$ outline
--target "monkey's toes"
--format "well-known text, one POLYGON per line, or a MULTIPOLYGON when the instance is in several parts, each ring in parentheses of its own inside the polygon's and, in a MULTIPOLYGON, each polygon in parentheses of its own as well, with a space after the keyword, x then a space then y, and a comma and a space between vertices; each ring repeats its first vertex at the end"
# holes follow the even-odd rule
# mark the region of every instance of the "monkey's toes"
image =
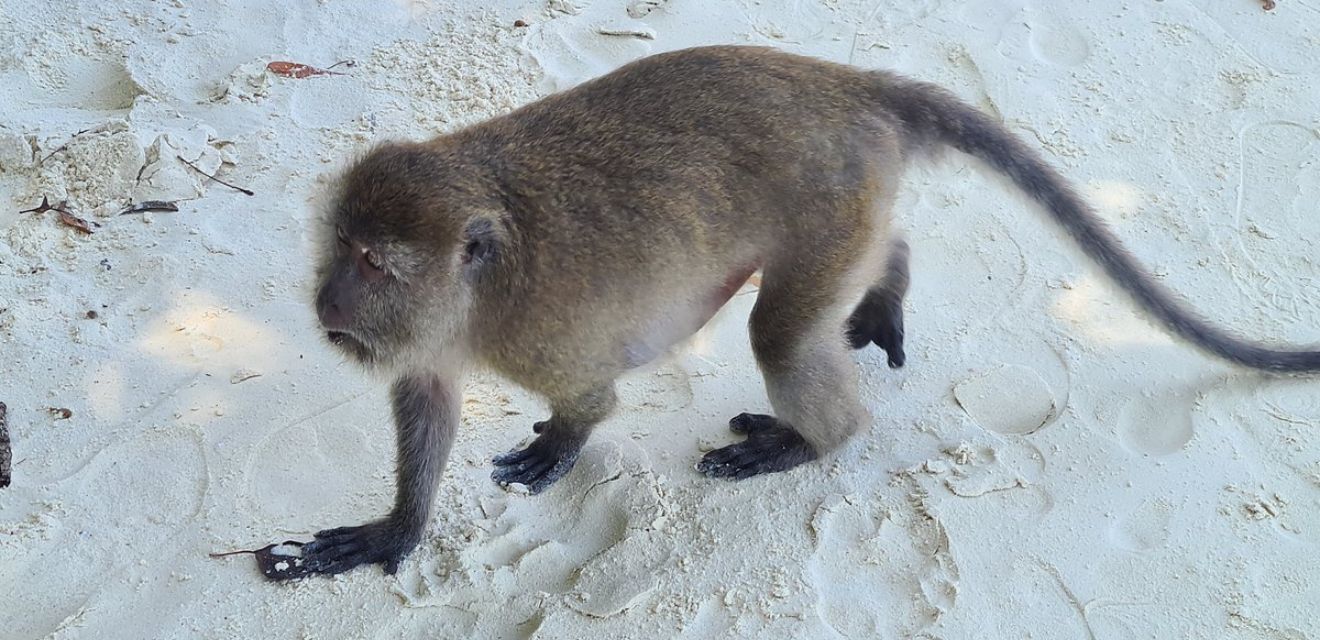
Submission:
POLYGON ((778 420, 772 416, 763 414, 741 413, 730 420, 729 425, 730 429, 735 433, 742 435, 746 435, 778 424, 778 420))
POLYGON ((906 358, 904 350, 905 331, 901 298, 890 296, 868 296, 867 300, 860 304, 849 319, 846 334, 849 345, 854 349, 861 349, 870 344, 874 344, 886 352, 889 366, 893 368, 901 368, 905 363, 906 358))
POLYGON ((553 433, 546 433, 536 438, 527 448, 512 451, 495 457, 493 461, 496 468, 491 475, 493 480, 505 486, 515 483, 526 485, 531 495, 539 494, 565 475, 574 467, 583 443, 558 437, 553 433))
POLYGON ((315 539, 301 547, 302 566, 310 573, 319 573, 329 575, 341 573, 363 564, 381 564, 385 574, 395 574, 399 563, 416 545, 421 532, 411 532, 387 519, 363 525, 324 530, 315 534, 315 539))
POLYGON ((887 355, 889 368, 900 368, 905 365, 904 338, 904 332, 901 315, 894 324, 882 325, 881 329, 873 340, 875 344, 883 349, 887 355))
POLYGON ((770 416, 751 414, 741 414, 729 422, 735 432, 748 434, 745 441, 714 450, 706 454, 696 466, 698 471, 709 477, 739 480, 766 473, 785 471, 817 457, 815 450, 799 433, 770 416))

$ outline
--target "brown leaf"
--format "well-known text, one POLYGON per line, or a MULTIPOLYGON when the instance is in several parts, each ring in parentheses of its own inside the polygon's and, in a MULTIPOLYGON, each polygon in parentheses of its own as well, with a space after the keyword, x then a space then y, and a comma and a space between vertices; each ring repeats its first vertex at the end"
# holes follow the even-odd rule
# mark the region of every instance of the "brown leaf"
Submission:
POLYGON ((48 406, 47 411, 58 420, 65 420, 69 419, 73 416, 73 412, 69 409, 65 408, 49 407, 48 406))
POLYGON ((211 558, 219 558, 239 554, 252 554, 256 557, 259 569, 267 579, 272 581, 293 579, 303 576, 311 572, 302 564, 302 557, 279 553, 275 553, 276 547, 289 546, 301 548, 304 543, 290 540, 282 543, 272 544, 257 550, 242 550, 212 553, 208 554, 211 558))
MULTIPOLYGON (((299 63, 284 61, 275 61, 268 63, 266 70, 279 76, 299 79, 316 76, 329 75, 344 75, 344 74, 299 63)), ((347 66, 352 66, 352 61, 345 61, 332 66, 343 64, 347 66)))
POLYGON ((65 225, 73 228, 85 234, 93 234, 93 226, 101 226, 97 223, 88 221, 84 219, 74 215, 66 210, 58 209, 60 222, 65 225))

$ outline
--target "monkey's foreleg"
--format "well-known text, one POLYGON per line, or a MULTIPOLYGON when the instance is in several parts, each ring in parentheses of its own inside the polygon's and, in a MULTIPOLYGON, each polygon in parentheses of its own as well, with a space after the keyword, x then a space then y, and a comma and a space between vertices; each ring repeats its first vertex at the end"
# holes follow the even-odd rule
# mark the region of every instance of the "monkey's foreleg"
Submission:
POLYGON ((850 317, 847 324, 847 338, 853 349, 860 349, 872 343, 886 351, 890 368, 899 368, 905 364, 903 301, 909 285, 909 247, 905 241, 896 239, 891 246, 884 275, 879 284, 869 289, 850 317))
POLYGON ((380 563, 387 574, 395 573, 401 559, 420 542, 430 515, 433 498, 453 441, 461 403, 457 383, 432 375, 402 377, 392 388, 393 409, 397 433, 397 487, 394 507, 385 518, 364 525, 326 530, 315 534, 315 540, 303 546, 301 550, 304 565, 310 572, 329 574, 341 573, 362 564, 380 563))
POLYGON ((617 402, 613 382, 565 401, 552 401, 552 414, 551 419, 534 424, 533 430, 540 435, 526 448, 511 451, 492 459, 496 468, 492 473, 492 479, 503 485, 519 483, 527 486, 530 494, 539 494, 569 472, 575 464, 582 448, 595 426, 611 413, 617 402))

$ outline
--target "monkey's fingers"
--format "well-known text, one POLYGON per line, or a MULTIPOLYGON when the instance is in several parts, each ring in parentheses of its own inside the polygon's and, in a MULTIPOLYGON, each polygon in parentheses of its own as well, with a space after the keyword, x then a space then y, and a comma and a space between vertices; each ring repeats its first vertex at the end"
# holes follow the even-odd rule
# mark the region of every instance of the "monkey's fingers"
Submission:
POLYGON ((797 432, 772 417, 766 416, 756 416, 773 422, 767 426, 760 426, 743 442, 727 446, 707 453, 695 467, 698 471, 709 477, 739 480, 762 474, 788 470, 816 457, 815 449, 797 432))
POLYGON ((583 439, 566 437, 554 430, 541 434, 526 448, 497 456, 492 460, 496 467, 491 476, 493 480, 505 486, 515 483, 526 485, 529 494, 535 495, 544 491, 573 468, 583 445, 583 439))
MULTIPOLYGON (((326 557, 333 557, 356 554, 364 549, 363 541, 358 537, 346 536, 333 539, 318 539, 308 543, 302 549, 304 558, 320 559, 326 557)), ((309 559, 308 564, 315 565, 309 559)))
MULTIPOLYGON (((314 534, 314 538, 321 540, 329 540, 346 536, 352 534, 354 530, 360 527, 349 527, 345 526, 331 529, 323 530, 314 534)), ((304 546, 319 544, 315 541, 304 546)))
POLYGON ((736 434, 746 435, 767 429, 776 425, 778 421, 773 416, 762 414, 741 413, 730 420, 729 425, 730 429, 736 434))
POLYGON ((514 450, 495 456, 492 460, 493 464, 500 466, 516 465, 527 461, 532 458, 535 454, 530 446, 523 449, 514 450))
POLYGON ((554 460, 537 458, 521 463, 498 467, 491 474, 492 479, 501 484, 509 484, 518 483, 527 485, 530 491, 532 483, 541 478, 555 464, 554 460))
POLYGON ((903 367, 905 363, 906 358, 902 342, 902 335, 901 329, 896 343, 885 343, 877 341, 877 345, 881 347, 887 353, 888 366, 895 369, 903 367))
POLYGON ((865 324, 861 324, 860 320, 855 317, 851 320, 846 336, 851 349, 858 350, 864 348, 873 342, 874 328, 865 324))
POLYGON ((386 519, 361 526, 342 527, 324 530, 315 534, 314 540, 301 546, 301 564, 307 573, 316 573, 330 575, 341 573, 363 564, 380 564, 387 574, 395 573, 401 560, 415 544, 406 532, 386 519))
POLYGON ((890 368, 901 368, 905 362, 904 342, 905 338, 905 331, 901 307, 895 310, 880 323, 873 338, 874 343, 886 352, 890 368))

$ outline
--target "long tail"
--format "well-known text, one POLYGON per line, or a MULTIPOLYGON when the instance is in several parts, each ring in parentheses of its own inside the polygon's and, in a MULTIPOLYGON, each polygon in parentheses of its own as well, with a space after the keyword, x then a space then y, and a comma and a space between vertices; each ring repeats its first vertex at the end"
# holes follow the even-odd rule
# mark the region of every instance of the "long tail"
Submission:
POLYGON ((1042 206, 1104 271, 1142 306, 1174 334, 1225 360, 1256 369, 1274 372, 1320 372, 1320 351, 1280 349, 1243 340, 1204 320, 1175 299, 1170 291, 1155 282, 1062 176, 1031 149, 990 117, 938 86, 881 73, 876 96, 889 111, 904 122, 912 145, 926 146, 932 143, 950 146, 984 161, 1005 175, 1042 206))

